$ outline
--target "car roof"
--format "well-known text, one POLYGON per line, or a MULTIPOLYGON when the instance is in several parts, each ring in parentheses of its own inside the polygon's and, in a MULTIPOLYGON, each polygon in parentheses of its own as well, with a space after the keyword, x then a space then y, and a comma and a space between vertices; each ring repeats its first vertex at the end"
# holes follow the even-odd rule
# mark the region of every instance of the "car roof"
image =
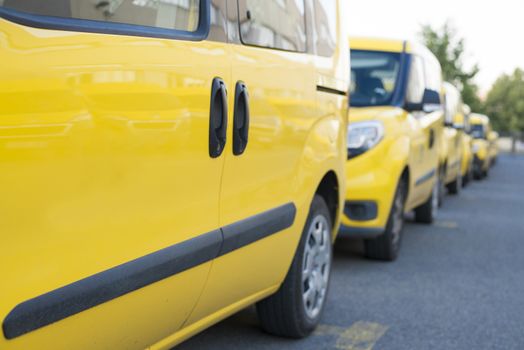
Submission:
POLYGON ((376 51, 380 51, 400 53, 405 51, 410 53, 411 49, 411 44, 405 40, 391 39, 374 38, 356 37, 350 37, 350 48, 356 50, 376 51))
POLYGON ((490 121, 489 117, 488 116, 476 113, 472 113, 470 116, 470 123, 473 124, 483 124, 485 125, 489 123, 490 121))

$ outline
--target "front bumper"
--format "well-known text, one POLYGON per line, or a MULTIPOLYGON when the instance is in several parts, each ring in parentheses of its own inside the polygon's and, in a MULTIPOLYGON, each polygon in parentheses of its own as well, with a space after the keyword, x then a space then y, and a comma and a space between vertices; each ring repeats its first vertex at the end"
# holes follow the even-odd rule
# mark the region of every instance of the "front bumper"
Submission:
POLYGON ((473 171, 474 175, 479 176, 481 176, 483 172, 487 170, 488 166, 485 164, 487 163, 485 159, 481 159, 478 155, 475 155, 473 161, 473 171))
POLYGON ((344 236, 361 237, 377 236, 383 233, 389 216, 393 199, 403 167, 402 161, 389 156, 389 149, 387 141, 374 149, 347 161, 346 166, 346 191, 344 213, 341 222, 340 234, 344 236))
POLYGON ((369 228, 364 227, 346 226, 342 224, 339 229, 338 237, 341 238, 364 239, 372 239, 381 236, 385 232, 385 228, 381 227, 367 227, 369 228))

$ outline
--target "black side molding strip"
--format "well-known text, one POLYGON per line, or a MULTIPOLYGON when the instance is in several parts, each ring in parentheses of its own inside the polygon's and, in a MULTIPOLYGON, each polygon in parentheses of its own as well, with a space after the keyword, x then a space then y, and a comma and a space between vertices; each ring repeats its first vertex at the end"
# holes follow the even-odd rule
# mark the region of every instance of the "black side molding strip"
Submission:
POLYGON ((342 96, 348 96, 348 93, 345 91, 339 90, 324 86, 319 85, 316 86, 317 91, 326 93, 339 95, 342 96))
POLYGON ((222 241, 222 235, 220 229, 208 233, 123 264, 65 286, 24 302, 15 307, 4 320, 3 327, 4 334, 7 339, 11 339, 58 321, 161 280, 184 271, 213 259, 218 255, 222 241))
POLYGON ((294 204, 290 203, 285 205, 268 211, 233 224, 223 227, 222 229, 224 237, 224 241, 219 255, 223 255, 240 248, 248 245, 292 226, 296 213, 296 208, 294 204))
POLYGON ((433 169, 428 173, 419 178, 416 182, 416 186, 418 186, 428 181, 434 177, 436 173, 436 169, 433 169))
POLYGON ((6 339, 12 339, 66 318, 164 279, 185 271, 255 242, 292 226, 296 215, 296 208, 293 202, 257 215, 150 254, 88 277, 31 299, 19 304, 8 314, 3 323, 3 332, 6 339))

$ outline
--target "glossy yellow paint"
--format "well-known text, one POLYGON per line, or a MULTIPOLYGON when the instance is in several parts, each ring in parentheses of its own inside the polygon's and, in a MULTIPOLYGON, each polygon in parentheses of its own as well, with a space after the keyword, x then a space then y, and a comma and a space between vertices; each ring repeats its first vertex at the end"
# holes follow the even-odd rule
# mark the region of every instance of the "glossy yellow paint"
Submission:
POLYGON ((461 174, 465 178, 472 169, 473 164, 473 156, 472 147, 473 138, 468 134, 464 132, 462 139, 462 143, 461 147, 462 151, 461 174))
POLYGON ((441 156, 441 162, 444 173, 444 184, 448 185, 457 180, 459 176, 462 176, 464 163, 463 159, 464 155, 464 138, 466 134, 464 130, 465 117, 463 113, 463 102, 459 90, 450 83, 444 83, 444 93, 446 96, 446 124, 443 135, 443 144, 441 156))
MULTIPOLYGON (((351 37, 350 40, 351 49, 358 50, 365 50, 376 51, 391 52, 400 53, 404 51, 404 45, 410 46, 406 41, 400 40, 391 39, 373 38, 351 37)), ((408 49, 407 52, 411 52, 408 49)))
POLYGON ((488 134, 489 150, 489 155, 491 164, 494 164, 498 156, 499 152, 498 142, 499 140, 499 136, 498 132, 494 131, 492 131, 488 134))
POLYGON ((470 123, 473 127, 478 126, 482 126, 485 134, 481 137, 476 137, 473 139, 472 146, 474 156, 478 171, 487 172, 489 169, 491 162, 490 141, 489 143, 488 137, 492 131, 490 122, 488 117, 484 115, 476 114, 472 114, 470 117, 470 123))
POLYGON ((492 131, 490 122, 488 117, 484 115, 475 113, 470 115, 470 121, 472 128, 478 127, 482 127, 483 133, 482 135, 477 135, 473 134, 474 138, 472 144, 473 154, 474 174, 476 178, 481 178, 487 174, 492 163, 492 154, 491 145, 489 140, 489 136, 492 131))
MULTIPOLYGON (((378 207, 378 214, 375 219, 364 221, 354 221, 344 214, 341 225, 351 229, 364 229, 381 230, 385 228, 391 208, 394 195, 403 173, 409 174, 408 195, 405 206, 406 212, 418 207, 429 199, 437 177, 433 175, 438 165, 439 148, 436 144, 430 147, 430 136, 433 132, 436 140, 441 139, 443 133, 444 121, 442 111, 430 113, 420 113, 416 116, 399 107, 389 106, 382 107, 351 107, 350 112, 350 124, 368 121, 379 121, 383 124, 385 132, 384 138, 375 147, 361 155, 346 161, 346 175, 347 187, 345 201, 374 201, 378 207), (418 183, 423 177, 428 179, 418 183)), ((402 52, 403 48, 409 53, 412 45, 408 42, 393 40, 350 38, 351 50, 402 52)))
MULTIPOLYGON (((11 340, 0 337, 0 349, 141 349, 149 347, 165 350, 235 312, 275 292, 284 279, 299 240, 312 199, 323 177, 332 172, 338 180, 339 195, 334 227, 338 227, 344 198, 344 166, 346 158, 347 97, 315 91, 319 80, 331 88, 347 91, 349 76, 345 28, 339 28, 339 46, 332 59, 208 41, 198 42, 37 29, 0 20, 0 118, 0 181, 2 185, 0 207, 0 271, 5 286, 0 292, 0 316, 2 320, 17 304, 108 269, 291 201, 298 210, 293 227, 239 250, 11 340), (234 84, 239 79, 249 84, 252 107, 249 145, 244 157, 233 157, 230 136, 223 155, 215 160, 208 156, 210 87, 213 77, 221 77, 229 88, 229 106, 233 105, 234 84)), ((233 124, 230 108, 229 125, 233 124)))

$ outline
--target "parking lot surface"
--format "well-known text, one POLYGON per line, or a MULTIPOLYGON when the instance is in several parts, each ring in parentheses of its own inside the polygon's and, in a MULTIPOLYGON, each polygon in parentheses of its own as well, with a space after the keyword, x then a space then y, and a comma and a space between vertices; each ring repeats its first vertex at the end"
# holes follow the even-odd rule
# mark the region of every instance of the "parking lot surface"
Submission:
POLYGON ((330 295, 321 326, 313 336, 299 341, 277 338, 264 334, 258 326, 254 308, 249 308, 209 329, 179 346, 176 350, 197 349, 329 349, 355 350, 408 349, 524 349, 524 157, 502 155, 486 180, 474 182, 457 197, 448 196, 435 224, 430 227, 409 222, 405 230, 399 259, 394 263, 384 263, 365 260, 362 256, 360 244, 354 241, 339 241, 336 245, 330 295))

